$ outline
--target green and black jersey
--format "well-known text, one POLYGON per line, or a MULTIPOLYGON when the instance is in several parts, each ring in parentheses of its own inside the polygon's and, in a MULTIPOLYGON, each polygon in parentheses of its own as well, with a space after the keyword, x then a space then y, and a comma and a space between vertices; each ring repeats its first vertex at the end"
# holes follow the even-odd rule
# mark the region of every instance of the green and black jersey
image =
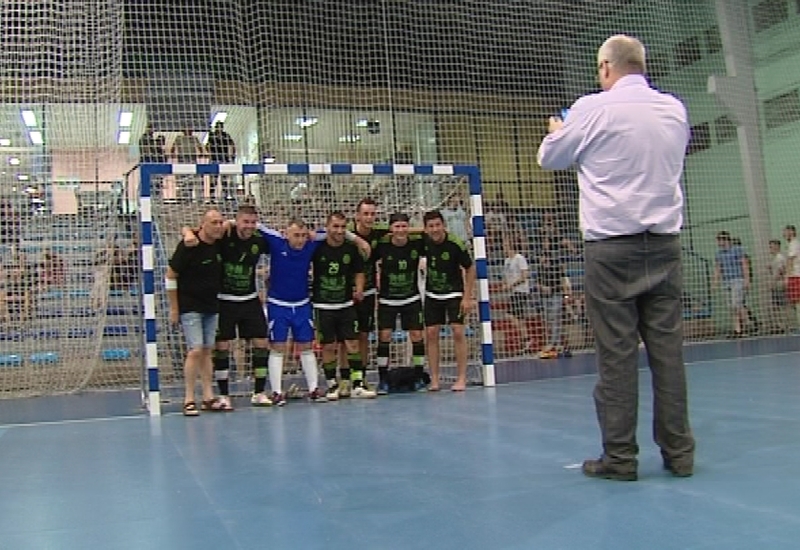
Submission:
POLYGON ((391 235, 386 235, 378 244, 375 250, 376 261, 381 261, 380 278, 379 303, 387 305, 401 306, 415 301, 421 298, 418 285, 418 271, 421 258, 425 256, 425 240, 419 235, 409 235, 408 240, 404 246, 393 245, 391 235))
POLYGON ((365 274, 366 280, 364 288, 364 295, 376 294, 376 271, 375 267, 376 261, 376 257, 375 250, 382 239, 388 235, 390 231, 388 224, 375 223, 369 233, 363 234, 357 231, 355 223, 351 222, 348 225, 348 229, 366 241, 370 246, 373 252, 370 257, 365 262, 365 274))
POLYGON ((465 244, 460 239, 446 232, 445 239, 438 244, 426 237, 426 254, 427 258, 426 271, 426 296, 432 298, 441 300, 462 297, 464 290, 462 268, 467 269, 471 267, 473 263, 471 256, 465 244))
POLYGON ((258 297, 255 278, 256 268, 262 255, 269 254, 268 242, 260 234, 255 233, 248 239, 241 239, 234 229, 219 241, 220 252, 222 257, 222 266, 223 276, 221 290, 218 296, 220 300, 237 302, 250 300, 258 297))
POLYGON ((317 247, 312 257, 312 301, 315 308, 320 309, 341 309, 353 305, 353 291, 356 275, 365 271, 365 262, 357 246, 349 242, 345 242, 338 246, 332 246, 328 242, 324 242, 317 247))

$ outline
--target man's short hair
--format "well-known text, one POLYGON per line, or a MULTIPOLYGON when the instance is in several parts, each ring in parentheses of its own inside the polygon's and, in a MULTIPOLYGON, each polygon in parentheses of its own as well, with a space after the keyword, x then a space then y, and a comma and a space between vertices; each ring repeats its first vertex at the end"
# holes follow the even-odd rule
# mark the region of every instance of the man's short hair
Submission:
POLYGON ((443 216, 440 210, 435 209, 426 212, 423 216, 423 224, 426 225, 430 221, 437 220, 441 220, 443 224, 445 221, 443 216))
POLYGON ((771 239, 769 242, 770 245, 774 245, 778 247, 779 249, 781 246, 781 241, 777 239, 771 239))
POLYGON ((396 212, 391 215, 389 219, 389 224, 391 225, 398 222, 402 222, 409 223, 410 219, 408 215, 405 213, 400 212, 396 212))
POLYGON ((718 240, 729 241, 731 240, 731 236, 729 232, 724 230, 717 233, 716 238, 718 240))
POLYGON ((347 216, 341 211, 339 209, 328 214, 327 218, 326 219, 326 225, 332 221, 332 220, 337 219, 346 221, 347 220, 347 216))
POLYGON ((258 215, 258 211, 255 205, 249 204, 243 204, 238 207, 237 214, 248 215, 258 215))
POLYGON ((785 228, 785 229, 790 231, 795 234, 796 234, 796 227, 793 225, 787 225, 785 228))
POLYGON ((365 205, 373 206, 377 207, 377 202, 373 199, 369 197, 364 197, 366 198, 363 198, 357 203, 356 208, 356 212, 360 212, 362 206, 365 205))
POLYGON ((641 74, 645 74, 646 70, 646 57, 645 48, 641 41, 633 37, 621 34, 612 36, 605 41, 598 52, 598 60, 603 60, 608 62, 612 66, 622 71, 632 73, 641 74))
POLYGON ((297 228, 303 229, 307 226, 306 225, 305 221, 301 218, 296 216, 290 218, 287 224, 287 227, 294 226, 292 225, 299 227, 297 228))

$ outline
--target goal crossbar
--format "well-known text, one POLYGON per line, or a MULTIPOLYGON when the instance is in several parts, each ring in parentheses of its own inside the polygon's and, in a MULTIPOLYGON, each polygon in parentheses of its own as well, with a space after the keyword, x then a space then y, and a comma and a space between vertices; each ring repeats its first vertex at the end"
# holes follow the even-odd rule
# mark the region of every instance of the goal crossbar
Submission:
POLYGON ((472 245, 476 271, 483 379, 484 387, 494 387, 495 379, 490 308, 487 252, 480 169, 475 165, 423 164, 282 164, 275 163, 254 164, 143 164, 139 166, 139 213, 142 272, 142 299, 145 348, 144 365, 146 394, 143 398, 151 416, 161 415, 161 402, 157 335, 155 261, 153 215, 151 196, 152 180, 153 176, 178 175, 299 175, 314 175, 417 176, 460 176, 467 180, 470 197, 471 217, 473 232, 472 245))

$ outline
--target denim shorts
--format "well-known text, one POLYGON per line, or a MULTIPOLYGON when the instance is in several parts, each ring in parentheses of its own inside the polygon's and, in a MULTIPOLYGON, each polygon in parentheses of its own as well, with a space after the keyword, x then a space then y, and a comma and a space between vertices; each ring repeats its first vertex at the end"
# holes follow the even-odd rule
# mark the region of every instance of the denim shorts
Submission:
POLYGON ((184 335, 187 350, 203 348, 213 348, 215 344, 215 339, 218 323, 218 314, 214 314, 193 312, 188 312, 180 315, 180 321, 184 335))

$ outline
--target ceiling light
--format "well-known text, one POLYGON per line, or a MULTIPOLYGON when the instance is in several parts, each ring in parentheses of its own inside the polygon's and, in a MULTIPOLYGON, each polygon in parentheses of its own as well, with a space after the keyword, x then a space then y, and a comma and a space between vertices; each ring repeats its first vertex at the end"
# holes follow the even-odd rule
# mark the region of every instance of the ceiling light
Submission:
POLYGON ((30 131, 29 134, 30 139, 32 144, 37 145, 43 145, 43 137, 41 132, 39 131, 30 131))
POLYGON ((17 178, 19 181, 27 181, 29 180, 29 176, 24 174, 19 174, 18 173, 17 178))
POLYGON ((7 138, 0 138, 0 147, 9 147, 11 144, 11 140, 7 138))
POLYGON ((356 143, 360 141, 362 136, 358 135, 346 135, 344 136, 339 137, 339 143, 356 143))
POLYGON ((226 121, 228 114, 227 112, 219 112, 214 115, 214 116, 211 121, 211 127, 215 127, 217 123, 224 123, 226 121))
POLYGON ((128 128, 132 125, 133 113, 128 111, 121 111, 119 117, 119 126, 122 128, 128 128))
POLYGON ((295 124, 303 128, 307 128, 315 125, 319 122, 317 117, 299 117, 295 120, 295 124))
POLYGON ((118 144, 122 145, 126 145, 130 143, 131 136, 131 132, 123 130, 119 132, 118 139, 118 144))
POLYGON ((36 127, 37 123, 35 113, 30 110, 22 110, 21 113, 24 122, 26 126, 31 128, 36 127))
POLYGON ((8 164, 12 166, 16 166, 20 165, 21 162, 19 158, 15 157, 10 157, 8 160, 8 164))
POLYGON ((359 119, 356 123, 356 127, 361 128, 366 128, 368 125, 368 119, 359 119))
POLYGON ((285 134, 282 138, 286 141, 290 141, 297 142, 302 141, 303 137, 301 134, 285 134))

